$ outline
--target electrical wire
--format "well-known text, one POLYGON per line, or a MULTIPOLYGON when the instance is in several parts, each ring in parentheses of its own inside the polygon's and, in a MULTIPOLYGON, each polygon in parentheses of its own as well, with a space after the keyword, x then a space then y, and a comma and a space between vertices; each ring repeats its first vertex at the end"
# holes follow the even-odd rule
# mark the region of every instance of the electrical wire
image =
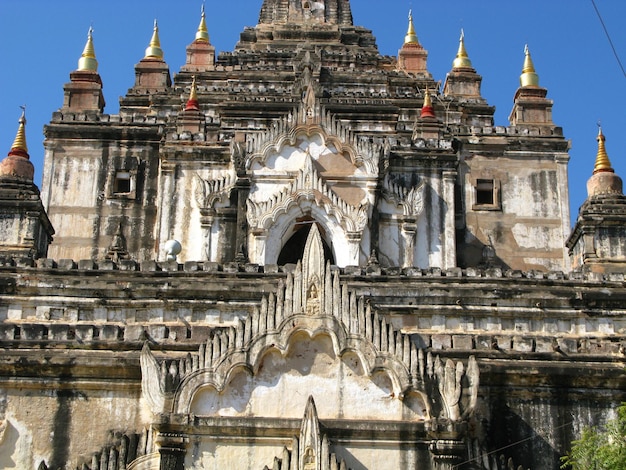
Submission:
MULTIPOLYGON (((535 434, 535 435, 525 438, 507 445, 500 448, 473 458, 464 462, 462 462, 456 465, 452 466, 452 469, 456 469, 466 464, 474 462, 480 460, 485 457, 501 451, 518 445, 525 442, 541 437, 539 434, 535 434)), ((557 430, 570 425, 574 422, 572 421, 556 427, 553 430, 557 430)))
POLYGON ((610 35, 602 17, 598 8, 594 0, 590 0, 595 10, 597 15, 606 35, 615 57, 620 67, 625 78, 626 78, 626 71, 623 66, 610 35))

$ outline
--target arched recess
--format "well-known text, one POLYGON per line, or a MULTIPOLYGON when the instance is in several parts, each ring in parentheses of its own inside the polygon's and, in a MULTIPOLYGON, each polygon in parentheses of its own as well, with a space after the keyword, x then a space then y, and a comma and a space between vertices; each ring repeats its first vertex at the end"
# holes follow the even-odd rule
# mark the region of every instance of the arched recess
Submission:
POLYGON ((335 261, 331 246, 326 240, 325 234, 323 228, 314 219, 309 216, 305 216, 296 220, 294 225, 291 229, 287 231, 285 238, 289 237, 284 244, 278 258, 277 264, 282 266, 290 263, 295 264, 303 258, 306 242, 311 229, 315 223, 320 232, 324 251, 324 258, 325 262, 330 262, 331 265, 335 264, 335 261))
POLYGON ((214 383, 206 383, 194 388, 187 412, 197 416, 243 417, 252 416, 272 418, 299 418, 309 396, 314 396, 322 417, 329 419, 377 420, 394 421, 422 421, 430 418, 427 398, 423 393, 411 390, 405 394, 399 390, 398 378, 392 369, 383 367, 372 367, 359 352, 351 348, 345 348, 338 351, 332 333, 319 331, 312 334, 304 330, 292 333, 284 348, 274 346, 265 348, 254 367, 237 367, 231 370, 223 386, 219 387, 214 383))
POLYGON ((324 126, 315 125, 299 126, 289 129, 280 126, 254 144, 255 148, 247 163, 251 173, 251 189, 247 204, 247 216, 249 227, 249 257, 251 262, 258 264, 276 264, 282 249, 292 235, 299 219, 309 217, 318 223, 327 244, 332 247, 333 256, 337 266, 360 265, 360 253, 370 253, 367 246, 361 247, 361 242, 369 239, 369 234, 365 233, 374 197, 377 166, 373 166, 375 149, 360 149, 349 133, 342 131, 341 126, 331 120, 327 124, 334 132, 327 133, 324 126), (371 155, 366 161, 361 158, 364 154, 371 155))
MULTIPOLYGON (((389 392, 386 399, 401 400, 411 390, 416 391, 423 397, 430 413, 427 401, 421 390, 415 389, 408 366, 397 356, 379 352, 371 341, 348 333, 339 320, 331 316, 318 317, 301 314, 286 318, 277 329, 271 332, 254 336, 244 349, 231 349, 213 365, 189 371, 178 385, 168 408, 173 412, 179 414, 189 414, 197 392, 202 389, 212 389, 219 394, 228 393, 228 386, 241 374, 253 378, 258 376, 264 368, 264 360, 268 355, 275 355, 280 361, 284 361, 299 343, 325 337, 327 346, 323 348, 336 358, 348 357, 357 363, 365 378, 387 377, 389 381, 389 392)), ((155 366, 155 374, 159 375, 159 366, 155 366)), ((337 380, 334 375, 330 373, 331 380, 337 380)), ((283 372, 288 374, 291 368, 287 368, 283 372)), ((274 377, 279 377, 283 373, 277 373, 274 377)))
POLYGON ((324 209, 311 200, 303 200, 296 205, 292 205, 287 211, 276 218, 274 224, 268 229, 262 258, 263 264, 277 264, 280 253, 285 245, 294 233, 293 229, 299 219, 305 217, 316 221, 321 230, 325 235, 324 239, 332 251, 335 263, 339 266, 358 265, 358 259, 360 240, 349 240, 343 228, 333 217, 329 217, 324 209))

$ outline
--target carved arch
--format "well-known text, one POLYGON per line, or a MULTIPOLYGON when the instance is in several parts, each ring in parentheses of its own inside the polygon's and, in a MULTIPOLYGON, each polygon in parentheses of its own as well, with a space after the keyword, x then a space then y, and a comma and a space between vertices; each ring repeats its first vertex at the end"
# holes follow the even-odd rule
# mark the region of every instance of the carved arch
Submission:
POLYGON ((353 164, 357 167, 361 166, 363 161, 358 152, 352 145, 346 144, 337 136, 327 133, 323 127, 319 125, 313 124, 311 125, 301 125, 295 126, 265 144, 248 158, 247 169, 250 170, 253 164, 258 161, 264 167, 269 158, 276 153, 280 153, 284 147, 296 145, 299 137, 311 138, 319 135, 324 145, 334 147, 340 155, 347 154, 353 164))
POLYGON ((222 392, 233 375, 242 368, 258 375, 262 358, 270 351, 278 351, 283 356, 298 334, 306 334, 310 339, 322 334, 330 338, 335 357, 340 357, 349 352, 355 354, 363 365, 362 370, 371 378, 379 371, 385 371, 392 383, 393 399, 402 399, 407 391, 428 394, 428 399, 423 402, 432 418, 435 412, 442 418, 456 422, 473 412, 476 405, 479 382, 479 371, 474 356, 470 357, 467 366, 447 358, 444 363, 437 357, 418 348, 410 335, 395 328, 368 303, 366 297, 354 293, 340 280, 339 271, 333 269, 327 264, 323 274, 316 265, 321 241, 316 230, 310 235, 311 245, 317 245, 317 249, 309 249, 303 263, 309 264, 310 270, 303 270, 302 263, 278 285, 276 294, 271 293, 262 299, 260 307, 234 326, 215 328, 206 343, 201 344, 197 352, 176 360, 157 361, 146 345, 141 354, 142 380, 142 395, 155 413, 170 412, 188 414, 195 392, 209 385, 222 392), (311 279, 319 276, 322 294, 317 308, 309 310, 306 291, 311 279))
MULTIPOLYGON (((188 414, 195 395, 199 391, 210 386, 218 392, 223 392, 234 376, 243 370, 257 376, 264 357, 271 351, 277 351, 284 357, 288 354, 294 338, 304 333, 312 339, 323 334, 331 339, 335 355, 339 358, 350 352, 358 357, 367 376, 371 378, 378 372, 384 371, 391 381, 395 397, 402 398, 411 387, 411 378, 408 368, 397 358, 381 353, 368 341, 348 334, 343 326, 334 317, 314 318, 303 315, 298 315, 284 321, 278 331, 257 337, 245 352, 233 350, 220 360, 219 364, 212 368, 193 371, 182 380, 173 397, 171 409, 172 413, 188 414), (296 321, 297 327, 293 326, 296 321)), ((428 405, 427 397, 423 394, 424 403, 428 405)))
POLYGON ((291 228, 295 225, 297 217, 301 216, 305 213, 309 213, 312 218, 323 227, 328 236, 327 243, 333 252, 333 255, 338 265, 345 265, 350 264, 346 258, 346 248, 349 242, 344 229, 336 219, 330 217, 327 212, 313 201, 309 200, 302 200, 299 204, 295 201, 288 207, 284 209, 284 212, 276 213, 276 217, 267 232, 267 240, 265 248, 265 252, 264 263, 258 264, 275 264, 283 247, 289 238, 291 228))

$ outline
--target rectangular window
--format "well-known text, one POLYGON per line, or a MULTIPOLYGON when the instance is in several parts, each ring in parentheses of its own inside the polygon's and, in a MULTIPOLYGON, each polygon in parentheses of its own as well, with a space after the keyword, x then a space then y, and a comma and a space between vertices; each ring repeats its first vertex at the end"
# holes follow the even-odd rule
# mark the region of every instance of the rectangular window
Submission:
POLYGON ((500 191, 500 181, 496 179, 491 179, 483 178, 474 180, 473 195, 474 199, 472 209, 479 211, 502 211, 500 191))
POLYGON ((488 179, 478 179, 476 186, 476 205, 494 205, 496 201, 495 202, 494 180, 488 179))
POLYGON ((124 171, 117 171, 115 175, 114 188, 114 194, 127 194, 131 192, 131 177, 130 172, 124 171))

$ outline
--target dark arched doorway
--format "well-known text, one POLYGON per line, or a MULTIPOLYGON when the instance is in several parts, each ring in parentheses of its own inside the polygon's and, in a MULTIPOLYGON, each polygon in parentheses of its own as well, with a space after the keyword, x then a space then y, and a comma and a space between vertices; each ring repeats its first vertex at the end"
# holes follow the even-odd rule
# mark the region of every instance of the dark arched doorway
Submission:
POLYGON ((316 224, 321 234, 324 251, 324 259, 334 265, 334 257, 331 249, 325 240, 325 232, 323 227, 310 217, 305 217, 297 220, 293 228, 293 234, 284 245, 278 258, 277 265, 295 264, 302 259, 307 239, 310 231, 313 224, 316 224))

